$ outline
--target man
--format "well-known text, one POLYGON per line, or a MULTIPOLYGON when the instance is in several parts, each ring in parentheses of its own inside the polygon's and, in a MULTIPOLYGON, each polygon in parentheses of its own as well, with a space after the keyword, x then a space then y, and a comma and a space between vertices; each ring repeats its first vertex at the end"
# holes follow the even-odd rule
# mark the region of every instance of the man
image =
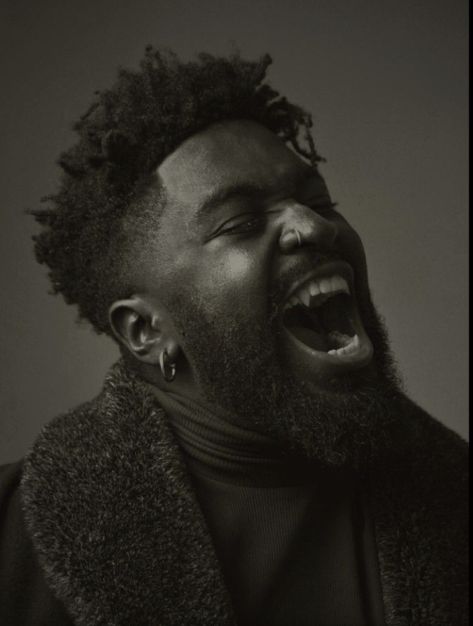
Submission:
POLYGON ((467 623, 466 560, 466 443, 413 404, 400 390, 383 328, 370 299, 364 253, 360 238, 337 210, 320 173, 308 115, 264 83, 269 56, 255 63, 203 55, 189 64, 148 47, 139 72, 121 71, 114 87, 102 93, 76 126, 79 142, 60 158, 64 173, 58 192, 36 216, 43 228, 36 238, 37 260, 48 265, 54 288, 100 331, 118 340, 124 358, 113 368, 99 397, 49 423, 23 462, 3 469, 0 562, 2 624, 123 624, 414 625, 467 623))

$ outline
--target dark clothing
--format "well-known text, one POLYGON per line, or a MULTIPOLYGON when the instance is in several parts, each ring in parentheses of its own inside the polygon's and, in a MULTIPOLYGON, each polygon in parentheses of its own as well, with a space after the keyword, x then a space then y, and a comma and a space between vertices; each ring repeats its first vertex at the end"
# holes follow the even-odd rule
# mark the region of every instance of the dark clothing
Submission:
POLYGON ((5 626, 72 626, 73 622, 62 603, 58 601, 47 585, 43 572, 40 567, 31 541, 25 529, 23 512, 21 508, 19 483, 21 478, 23 464, 19 462, 2 467, 0 477, 0 625, 5 626))
MULTIPOLYGON (((228 625, 237 623, 231 595, 209 530, 212 514, 205 517, 196 497, 196 490, 165 412, 158 406, 149 386, 119 364, 112 370, 98 398, 52 421, 42 432, 23 465, 4 468, 0 482, 0 624, 9 626, 132 625, 228 625)), ((380 458, 361 485, 372 520, 382 591, 384 619, 387 626, 460 626, 468 623, 467 540, 467 444, 405 398, 389 452, 380 458)), ((302 584, 307 566, 313 571, 312 560, 303 546, 290 551, 290 580, 281 577, 273 591, 283 599, 298 593, 303 605, 311 589, 302 584)), ((284 615, 282 608, 279 623, 304 625, 304 615, 284 615)), ((298 497, 294 515, 299 519, 303 498, 298 497)), ((340 523, 350 519, 342 513, 340 523)))
POLYGON ((382 625, 384 621, 373 622, 370 593, 380 593, 380 584, 375 590, 367 588, 365 567, 369 564, 360 556, 363 549, 361 527, 356 517, 357 511, 351 493, 324 494, 309 485, 295 487, 263 488, 239 487, 199 477, 197 481, 197 491, 231 597, 239 624, 282 626, 310 624, 363 626, 382 625))
POLYGON ((383 624, 381 589, 372 529, 354 477, 340 472, 324 471, 314 463, 302 462, 285 454, 273 439, 235 425, 225 413, 175 394, 153 391, 168 415, 190 471, 198 500, 204 513, 239 624, 279 625, 306 624, 365 626, 383 624))

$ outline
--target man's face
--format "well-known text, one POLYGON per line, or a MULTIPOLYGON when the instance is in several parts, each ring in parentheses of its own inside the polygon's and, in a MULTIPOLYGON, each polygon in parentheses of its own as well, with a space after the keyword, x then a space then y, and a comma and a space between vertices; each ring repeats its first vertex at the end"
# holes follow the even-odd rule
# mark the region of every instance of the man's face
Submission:
POLYGON ((356 409, 357 397, 378 388, 387 380, 384 338, 369 298, 364 251, 359 237, 342 216, 334 210, 324 179, 267 129, 250 121, 234 121, 215 125, 187 140, 159 166, 158 173, 167 198, 156 240, 156 256, 150 260, 142 277, 141 289, 167 308, 173 318, 180 348, 206 398, 231 411, 243 422, 289 440, 298 414, 308 412, 308 425, 314 418, 332 421, 331 441, 346 435, 348 413, 356 409), (344 411, 343 417, 334 417, 336 412, 344 411))

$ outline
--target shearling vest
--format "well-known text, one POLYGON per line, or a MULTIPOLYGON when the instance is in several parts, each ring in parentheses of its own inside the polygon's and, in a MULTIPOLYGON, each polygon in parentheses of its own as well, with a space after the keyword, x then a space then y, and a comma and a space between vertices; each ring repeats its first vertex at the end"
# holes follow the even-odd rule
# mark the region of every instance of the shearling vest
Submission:
MULTIPOLYGON (((43 625, 118 626, 224 625, 236 624, 231 604, 206 524, 192 488, 186 467, 164 411, 160 408, 148 386, 119 362, 107 377, 102 393, 94 400, 54 420, 44 428, 19 471, 21 483, 12 475, 0 488, 0 623, 10 626, 43 625)), ((398 418, 396 444, 371 470, 366 480, 366 493, 374 523, 384 605, 385 623, 389 626, 460 626, 468 623, 467 544, 467 447, 464 441, 405 398, 398 418)))

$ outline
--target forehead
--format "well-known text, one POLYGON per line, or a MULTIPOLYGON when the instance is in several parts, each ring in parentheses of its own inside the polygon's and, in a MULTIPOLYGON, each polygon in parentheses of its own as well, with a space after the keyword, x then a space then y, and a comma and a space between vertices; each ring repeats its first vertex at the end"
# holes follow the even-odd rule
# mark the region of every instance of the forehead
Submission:
POLYGON ((289 185, 310 174, 315 175, 314 171, 293 152, 273 133, 259 124, 249 121, 230 121, 213 125, 188 139, 163 161, 157 172, 166 191, 167 203, 180 205, 196 209, 210 197, 221 189, 229 186, 253 184, 269 191, 275 190, 284 185, 289 185))

